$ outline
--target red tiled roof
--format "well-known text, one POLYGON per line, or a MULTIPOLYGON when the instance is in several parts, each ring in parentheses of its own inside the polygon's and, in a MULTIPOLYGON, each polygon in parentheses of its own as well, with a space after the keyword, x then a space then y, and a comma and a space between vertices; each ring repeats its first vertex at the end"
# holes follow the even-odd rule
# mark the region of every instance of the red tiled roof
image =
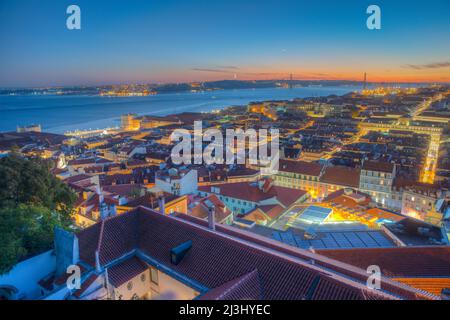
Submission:
MULTIPOLYGON (((335 297, 338 296, 342 297, 343 300, 353 300, 354 298, 352 294, 348 292, 343 291, 341 286, 339 282, 333 279, 329 278, 324 279, 323 277, 318 280, 317 288, 314 292, 310 299, 311 300, 335 300, 335 297)), ((387 298, 378 296, 375 291, 366 290, 361 292, 365 300, 388 300, 387 298)))
MULTIPOLYGON (((154 194, 150 193, 148 193, 143 196, 135 199, 131 201, 126 204, 127 207, 134 207, 143 206, 152 209, 156 209, 159 205, 158 200, 158 196, 154 194)), ((180 198, 178 196, 164 192, 164 196, 165 202, 166 204, 176 199, 180 198)))
POLYGON ((68 161, 68 164, 69 166, 74 165, 81 165, 94 164, 101 164, 112 163, 112 161, 102 158, 96 158, 98 159, 92 158, 88 158, 90 159, 77 159, 68 161))
POLYGON ((204 207, 203 209, 197 206, 191 210, 191 215, 199 218, 204 219, 208 217, 208 211, 210 208, 208 201, 214 206, 215 220, 217 223, 222 221, 232 214, 232 212, 225 205, 214 193, 210 195, 201 199, 199 205, 204 207))
POLYGON ((91 179, 91 176, 84 174, 80 174, 78 175, 66 178, 64 181, 64 182, 69 184, 79 182, 84 180, 91 179))
POLYGON ((383 275, 390 277, 431 277, 435 276, 442 277, 450 277, 450 247, 445 247, 437 246, 435 247, 408 247, 386 248, 377 248, 329 250, 317 250, 318 253, 337 260, 365 269, 371 265, 379 265, 383 275))
POLYGON ((135 218, 135 214, 123 214, 113 219, 109 219, 101 221, 102 227, 98 247, 100 264, 105 265, 133 250, 138 245, 137 241, 139 236, 137 232, 139 220, 135 218))
POLYGON ((279 205, 265 205, 263 206, 259 206, 254 209, 255 210, 260 210, 263 212, 272 219, 275 219, 286 209, 279 205))
MULTIPOLYGON (((323 269, 291 256, 227 235, 210 230, 174 217, 166 216, 141 207, 132 211, 103 221, 78 233, 80 248, 80 258, 89 263, 95 262, 95 248, 99 249, 100 261, 103 266, 138 249, 143 254, 148 256, 176 272, 208 288, 217 288, 245 274, 257 269, 261 286, 263 299, 303 299, 310 296, 314 299, 314 294, 331 299, 367 299, 366 290, 364 285, 333 273, 330 269, 323 269), (171 249, 189 240, 192 241, 192 247, 178 265, 172 265, 169 254, 171 249), (321 281, 317 284, 313 283, 318 276, 321 281), (318 292, 329 292, 326 296, 318 292), (337 281, 329 281, 331 276, 337 281)), ((373 294, 379 298, 381 293, 377 292, 373 294)))
POLYGON ((260 300, 262 296, 261 286, 259 278, 258 271, 254 270, 253 272, 247 273, 220 286, 209 291, 199 299, 202 300, 260 300))
POLYGON ((437 184, 429 184, 417 182, 414 182, 414 183, 410 185, 405 187, 406 190, 409 191, 422 194, 431 196, 437 198, 437 195, 443 188, 437 184))
POLYGON ((334 206, 339 205, 344 208, 361 210, 365 211, 371 200, 370 196, 366 194, 354 191, 354 193, 347 195, 343 189, 335 192, 331 194, 322 201, 327 202, 334 206))
POLYGON ((386 162, 370 161, 364 161, 362 168, 362 169, 366 170, 382 172, 388 173, 392 173, 394 168, 394 164, 386 162))
POLYGON ((117 288, 131 279, 137 276, 147 270, 148 268, 147 264, 136 256, 134 256, 114 266, 109 268, 108 271, 109 282, 117 288))
POLYGON ((280 160, 279 165, 279 170, 281 171, 294 173, 307 175, 312 176, 319 176, 322 170, 323 166, 319 164, 311 162, 300 161, 286 160, 282 159, 284 160, 280 160))
MULTIPOLYGON (((310 261, 314 261, 314 265, 322 266, 330 270, 334 270, 341 274, 348 276, 352 279, 358 279, 364 282, 367 280, 367 274, 365 270, 337 260, 331 260, 331 258, 290 246, 267 238, 256 234, 225 225, 216 225, 216 230, 222 233, 248 241, 289 255, 310 261)), ((407 299, 429 298, 428 294, 425 296, 421 293, 411 291, 411 288, 396 282, 388 281, 382 278, 382 287, 389 292, 404 298, 407 299)), ((207 226, 208 222, 204 220, 200 220, 194 217, 183 214, 178 214, 177 217, 198 225, 207 226)), ((364 294, 366 299, 371 299, 379 295, 374 291, 374 296, 367 296, 366 291, 364 294)))
POLYGON ((380 219, 388 219, 392 221, 400 221, 404 219, 405 219, 405 217, 399 214, 387 211, 380 208, 372 208, 365 211, 372 216, 378 217, 380 219))
POLYGON ((344 189, 340 189, 340 190, 333 192, 323 199, 323 202, 332 202, 339 198, 346 197, 350 200, 354 201, 356 204, 356 200, 360 198, 361 199, 365 199, 360 204, 365 205, 369 203, 371 199, 370 195, 367 194, 359 191, 353 190, 352 189, 353 193, 352 194, 346 195, 346 190, 344 189))
POLYGON ((95 224, 90 227, 83 230, 78 233, 77 236, 79 240, 79 248, 80 248, 79 252, 80 260, 85 262, 92 266, 95 266, 95 253, 98 247, 100 236, 101 230, 103 227, 103 223, 101 222, 95 224))
POLYGON ((80 289, 76 290, 74 293, 74 295, 78 298, 80 298, 91 285, 92 284, 96 281, 99 276, 96 274, 92 274, 81 284, 80 289))
POLYGON ((277 186, 273 186, 266 192, 261 191, 258 187, 247 182, 239 182, 237 183, 233 183, 221 184, 217 186, 200 186, 198 189, 199 191, 212 193, 212 188, 220 189, 220 194, 229 197, 254 202, 258 202, 275 197, 279 200, 282 205, 289 206, 307 193, 306 191, 281 187, 277 186))
POLYGON ((327 167, 323 175, 321 176, 320 181, 331 184, 344 186, 349 187, 358 188, 360 180, 360 169, 341 166, 336 166, 332 167, 327 167))

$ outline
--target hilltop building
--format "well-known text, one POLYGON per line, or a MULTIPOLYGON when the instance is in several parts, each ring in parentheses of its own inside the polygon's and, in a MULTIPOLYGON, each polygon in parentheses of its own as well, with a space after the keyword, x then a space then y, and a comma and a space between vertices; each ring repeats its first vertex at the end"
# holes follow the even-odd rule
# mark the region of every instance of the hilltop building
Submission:
POLYGON ((35 132, 39 133, 42 132, 42 129, 40 124, 32 124, 34 125, 24 126, 17 126, 17 128, 16 132, 18 133, 35 132))

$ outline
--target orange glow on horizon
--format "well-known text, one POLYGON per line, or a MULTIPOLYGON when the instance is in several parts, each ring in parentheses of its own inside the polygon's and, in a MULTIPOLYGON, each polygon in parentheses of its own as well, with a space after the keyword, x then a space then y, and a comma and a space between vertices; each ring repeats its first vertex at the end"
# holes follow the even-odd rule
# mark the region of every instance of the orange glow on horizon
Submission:
MULTIPOLYGON (((102 80, 101 82, 106 84, 117 79, 121 83, 190 83, 227 80, 244 80, 248 81, 257 80, 289 80, 291 73, 293 80, 309 80, 313 81, 324 80, 336 80, 341 81, 345 80, 362 82, 364 78, 364 73, 367 72, 367 82, 408 83, 450 83, 450 68, 446 68, 423 70, 415 70, 400 66, 392 67, 355 65, 346 67, 314 63, 314 66, 297 66, 270 64, 263 66, 239 66, 235 70, 209 69, 205 68, 181 69, 176 67, 153 69, 147 68, 144 66, 138 70, 131 70, 127 72, 122 71, 119 73, 113 70, 102 75, 111 81, 102 80)), ((101 79, 93 79, 99 81, 101 79)))
MULTIPOLYGON (((291 70, 287 69, 280 71, 268 70, 256 70, 246 71, 240 70, 233 74, 225 72, 210 73, 199 71, 189 71, 182 75, 173 73, 173 76, 180 79, 179 81, 193 82, 198 81, 215 81, 228 79, 229 80, 245 80, 249 81, 254 80, 289 80, 291 73, 293 76, 293 80, 334 80, 363 81, 365 71, 367 74, 367 82, 391 82, 414 83, 441 83, 450 82, 450 69, 434 70, 422 70, 416 71, 405 69, 401 69, 384 72, 374 69, 360 69, 356 70, 335 70, 330 69, 326 70, 320 69, 316 71, 296 69, 291 70)), ((165 75, 169 78, 171 76, 165 75)))

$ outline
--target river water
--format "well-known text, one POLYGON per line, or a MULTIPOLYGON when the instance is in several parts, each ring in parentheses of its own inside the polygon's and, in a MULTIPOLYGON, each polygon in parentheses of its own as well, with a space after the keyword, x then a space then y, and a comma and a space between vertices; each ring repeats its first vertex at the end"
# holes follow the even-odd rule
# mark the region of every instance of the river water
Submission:
POLYGON ((247 89, 223 90, 194 93, 190 92, 167 94, 159 94, 154 96, 140 97, 106 97, 82 95, 78 96, 35 95, 13 96, 0 96, 0 132, 16 130, 16 126, 20 125, 41 124, 43 132, 63 133, 70 130, 83 129, 93 129, 117 126, 120 124, 120 115, 127 113, 135 113, 141 115, 165 115, 184 112, 204 112, 235 105, 245 105, 252 101, 275 100, 286 100, 297 98, 325 96, 333 94, 340 95, 361 89, 361 87, 345 86, 338 86, 334 87, 310 87, 286 89, 282 88, 247 89))

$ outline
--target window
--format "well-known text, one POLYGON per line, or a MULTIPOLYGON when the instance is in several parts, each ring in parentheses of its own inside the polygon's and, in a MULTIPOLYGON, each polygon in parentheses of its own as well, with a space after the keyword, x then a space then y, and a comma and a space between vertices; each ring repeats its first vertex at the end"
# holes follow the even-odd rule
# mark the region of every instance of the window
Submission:
POLYGON ((157 285, 159 284, 158 274, 158 270, 154 268, 150 268, 150 276, 151 282, 157 285))
POLYGON ((128 282, 127 287, 127 288, 130 292, 133 288, 133 284, 130 280, 130 282, 128 282))

